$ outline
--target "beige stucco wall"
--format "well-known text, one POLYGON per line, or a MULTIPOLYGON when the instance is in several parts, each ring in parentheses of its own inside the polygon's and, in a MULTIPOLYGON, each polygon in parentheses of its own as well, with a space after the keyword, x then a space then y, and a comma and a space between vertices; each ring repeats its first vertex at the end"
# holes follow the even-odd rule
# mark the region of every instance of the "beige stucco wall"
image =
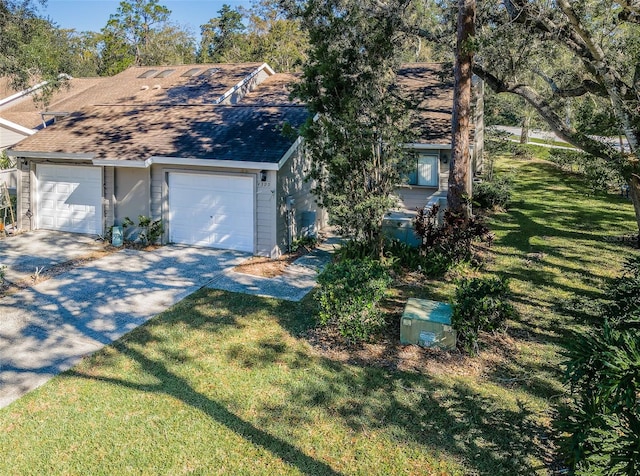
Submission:
MULTIPOLYGON (((114 200, 115 204, 114 217, 114 224, 121 225, 127 217, 137 224, 139 215, 150 216, 150 170, 147 168, 116 168, 114 172, 115 183, 114 188, 114 200)), ((130 239, 134 238, 138 230, 129 228, 126 231, 125 238, 130 239)))

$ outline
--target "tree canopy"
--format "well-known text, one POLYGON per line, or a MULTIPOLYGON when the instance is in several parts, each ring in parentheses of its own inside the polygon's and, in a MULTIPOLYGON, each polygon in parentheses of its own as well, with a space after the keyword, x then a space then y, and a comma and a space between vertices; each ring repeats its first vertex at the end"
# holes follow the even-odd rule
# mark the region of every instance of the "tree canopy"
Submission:
POLYGON ((106 26, 101 30, 102 36, 101 67, 99 73, 105 75, 115 74, 131 66, 186 63, 194 61, 193 45, 195 40, 191 34, 183 28, 169 22, 170 10, 155 0, 132 0, 121 2, 116 13, 112 14, 106 26))
POLYGON ((309 120, 303 132, 313 162, 311 176, 316 182, 316 193, 329 212, 330 219, 343 235, 365 243, 374 255, 382 250, 381 228, 383 216, 395 204, 391 193, 400 183, 409 165, 409 154, 402 144, 409 142, 409 112, 396 86, 396 73, 400 64, 399 52, 404 44, 405 36, 398 29, 398 11, 402 11, 404 0, 394 1, 393 8, 382 8, 348 0, 311 0, 298 7, 298 13, 309 35, 310 48, 302 79, 294 93, 307 104, 314 119, 309 120))
POLYGON ((532 106, 559 136, 589 153, 606 160, 622 172, 629 185, 640 230, 640 165, 637 154, 640 135, 640 3, 633 1, 558 0, 554 2, 515 0, 505 0, 498 3, 484 3, 479 12, 479 28, 475 42, 478 54, 473 69, 495 92, 517 94, 532 106), (624 151, 589 135, 599 130, 606 132, 613 130, 625 137, 628 146, 624 151), (577 121, 566 120, 571 115, 566 112, 572 109, 580 111, 577 121), (600 127, 593 127, 596 120, 600 127))

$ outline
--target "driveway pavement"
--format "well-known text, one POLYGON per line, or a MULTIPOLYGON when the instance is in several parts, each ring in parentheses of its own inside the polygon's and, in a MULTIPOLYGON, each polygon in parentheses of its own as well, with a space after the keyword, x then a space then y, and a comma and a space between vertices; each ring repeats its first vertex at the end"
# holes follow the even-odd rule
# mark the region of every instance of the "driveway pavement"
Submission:
POLYGON ((33 275, 37 268, 49 268, 54 265, 82 257, 103 248, 103 243, 97 240, 95 236, 50 231, 46 230, 38 230, 0 239, 0 266, 6 266, 5 279, 11 282, 15 282, 33 275))
MULTIPOLYGON (((135 328, 203 286, 224 270, 233 266, 247 258, 247 254, 221 250, 173 246, 166 246, 151 252, 131 250, 123 250, 56 276, 29 289, 0 299, 0 409, 29 391, 41 385, 55 375, 70 368, 84 356, 90 354, 135 328)), ((71 253, 59 244, 62 238, 54 238, 57 248, 53 254, 58 259, 61 253, 71 253)), ((6 248, 0 250, 0 254, 5 260, 4 252, 12 239, 0 241, 6 248)), ((33 255, 46 254, 51 250, 37 249, 33 255)))

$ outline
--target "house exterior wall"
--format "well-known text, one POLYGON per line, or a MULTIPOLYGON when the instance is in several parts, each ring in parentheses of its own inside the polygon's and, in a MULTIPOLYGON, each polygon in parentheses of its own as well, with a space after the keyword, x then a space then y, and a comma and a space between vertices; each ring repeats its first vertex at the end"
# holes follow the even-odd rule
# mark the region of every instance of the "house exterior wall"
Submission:
MULTIPOLYGON (((114 173, 114 191, 113 200, 115 204, 114 211, 114 225, 122 225, 126 217, 137 223, 139 215, 150 216, 150 195, 151 183, 150 172, 148 168, 115 168, 114 173)), ((125 239, 134 239, 137 231, 132 229, 126 229, 125 239)))
POLYGON ((422 153, 430 155, 437 154, 439 158, 438 165, 438 179, 439 183, 438 187, 433 187, 413 185, 406 184, 396 189, 395 194, 398 200, 397 210, 415 211, 419 208, 423 208, 434 199, 440 196, 446 196, 448 185, 449 165, 452 151, 448 148, 432 149, 419 150, 418 153, 422 153))
POLYGON ((193 166, 159 165, 152 165, 150 190, 151 194, 150 215, 153 219, 161 218, 165 226, 164 243, 168 242, 171 224, 169 215, 168 176, 170 172, 224 174, 252 176, 256 182, 255 213, 255 254, 269 256, 277 255, 275 222, 276 214, 276 192, 275 187, 276 171, 267 171, 265 182, 261 180, 260 170, 236 168, 212 168, 193 166))
POLYGON ((24 139, 26 135, 4 127, 0 127, 0 151, 12 146, 24 139))
POLYGON ((282 253, 288 251, 289 240, 294 240, 310 230, 304 230, 305 221, 315 217, 313 225, 316 231, 326 227, 327 217, 325 212, 318 204, 312 192, 313 182, 305 180, 309 172, 309 160, 302 147, 298 148, 287 161, 278 173, 277 198, 277 217, 276 221, 277 231, 277 243, 282 253), (289 196, 294 202, 290 213, 287 209, 287 202, 289 196))

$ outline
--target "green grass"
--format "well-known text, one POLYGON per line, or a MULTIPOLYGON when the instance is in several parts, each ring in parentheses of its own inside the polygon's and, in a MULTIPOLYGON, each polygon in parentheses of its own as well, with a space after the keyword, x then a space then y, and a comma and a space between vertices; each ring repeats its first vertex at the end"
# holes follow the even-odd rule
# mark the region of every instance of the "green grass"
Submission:
MULTIPOLYGON (((528 144, 541 144, 557 146, 562 147, 575 148, 572 144, 562 141, 552 140, 543 139, 530 137, 528 140, 528 144)), ((521 136, 514 135, 510 135, 507 137, 511 140, 515 140, 519 141, 521 136)))
MULTIPOLYGON (((478 361, 463 360, 453 372, 420 373, 337 362, 315 353, 301 336, 313 324, 314 300, 293 303, 204 289, 0 412, 0 474, 367 474, 479 474, 492 475, 547 474, 548 461, 554 456, 550 423, 554 406, 565 395, 560 380, 560 352, 571 331, 590 324, 577 316, 576 308, 602 296, 602 287, 618 273, 623 258, 636 251, 603 240, 603 236, 634 232, 631 204, 613 196, 584 196, 580 183, 546 162, 501 160, 496 165, 497 173, 512 173, 516 179, 514 203, 509 211, 491 217, 491 227, 495 232, 494 257, 483 272, 508 275, 522 317, 510 326, 511 343, 501 354, 490 348, 478 361), (473 370, 482 361, 483 372, 473 370)), ((397 295, 412 293, 446 298, 453 290, 452 282, 429 282, 426 289, 398 290, 397 295)))

